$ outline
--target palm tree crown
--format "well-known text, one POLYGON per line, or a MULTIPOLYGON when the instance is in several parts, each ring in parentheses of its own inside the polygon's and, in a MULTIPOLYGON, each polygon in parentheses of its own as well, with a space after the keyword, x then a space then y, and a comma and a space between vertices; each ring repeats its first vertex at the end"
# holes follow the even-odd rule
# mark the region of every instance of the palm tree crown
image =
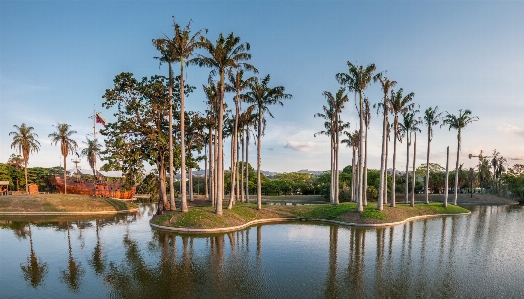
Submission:
POLYGON ((57 131, 52 133, 47 136, 52 139, 51 142, 52 144, 57 145, 59 142, 61 146, 61 153, 65 158, 70 153, 74 153, 74 149, 77 145, 76 141, 70 138, 72 135, 78 133, 75 131, 70 129, 71 126, 67 124, 63 124, 59 123, 56 127, 57 131))

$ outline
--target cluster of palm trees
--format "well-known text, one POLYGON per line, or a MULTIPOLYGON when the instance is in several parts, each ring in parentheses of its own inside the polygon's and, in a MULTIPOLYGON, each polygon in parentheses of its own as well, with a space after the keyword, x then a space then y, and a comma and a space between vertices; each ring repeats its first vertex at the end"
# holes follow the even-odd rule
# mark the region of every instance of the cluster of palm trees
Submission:
MULTIPOLYGON (((367 149, 368 145, 367 134, 370 118, 370 103, 363 93, 372 82, 380 82, 383 93, 383 100, 375 105, 378 109, 377 114, 382 108, 383 116, 380 179, 378 194, 377 210, 382 210, 387 201, 387 164, 389 132, 393 130, 392 180, 390 206, 395 207, 395 194, 397 139, 400 143, 405 136, 406 144, 406 178, 404 202, 414 206, 415 167, 416 157, 416 133, 421 131, 420 124, 428 127, 427 165, 429 165, 430 151, 430 144, 433 134, 433 127, 441 122, 441 126, 448 125, 450 130, 456 128, 458 141, 456 168, 455 191, 458 188, 458 180, 459 156, 461 141, 461 131, 469 124, 479 119, 472 115, 470 110, 459 110, 458 116, 447 112, 444 117, 438 111, 438 106, 426 108, 422 118, 417 115, 420 111, 416 109, 416 105, 413 101, 414 93, 405 94, 402 88, 394 91, 397 82, 389 79, 385 76, 385 72, 375 73, 377 67, 372 63, 366 66, 359 66, 348 61, 348 72, 336 74, 336 79, 342 86, 335 96, 326 91, 322 94, 327 98, 327 105, 323 105, 323 112, 314 115, 325 119, 324 126, 326 130, 316 133, 331 136, 331 178, 330 203, 338 204, 338 177, 339 135, 344 134, 347 138, 340 141, 353 148, 352 172, 352 200, 357 202, 357 211, 361 212, 367 203, 367 149), (348 92, 353 92, 355 96, 356 108, 359 118, 359 128, 352 133, 343 129, 349 128, 349 123, 344 123, 340 118, 340 114, 348 98, 346 88, 348 92), (414 148, 411 198, 409 196, 409 157, 410 147, 412 143, 414 148), (393 123, 388 120, 389 114, 393 116, 393 123), (404 119, 399 121, 399 115, 404 119)), ((429 202, 428 186, 429 182, 429 167, 426 171, 425 186, 425 203, 429 202)), ((457 204, 457 192, 455 192, 454 203, 457 204)))
MULTIPOLYGON (((209 193, 211 200, 216 207, 216 214, 221 215, 224 196, 224 148, 225 126, 228 122, 225 114, 227 106, 224 101, 226 92, 235 92, 234 100, 235 104, 234 121, 230 122, 230 132, 232 140, 231 149, 231 198, 227 208, 231 209, 238 195, 242 193, 238 177, 239 169, 246 170, 245 163, 238 167, 238 138, 242 138, 242 149, 249 138, 249 127, 256 120, 257 134, 257 150, 258 186, 257 207, 261 210, 261 196, 260 165, 261 139, 265 122, 265 114, 272 116, 268 109, 270 105, 278 104, 282 105, 281 100, 291 98, 290 94, 285 94, 283 86, 271 87, 269 83, 270 79, 269 75, 262 78, 252 77, 244 79, 244 72, 250 71, 256 74, 258 70, 248 62, 251 58, 249 43, 242 43, 239 37, 231 33, 225 36, 221 33, 214 43, 203 35, 208 30, 200 30, 195 33, 191 33, 191 21, 183 28, 173 20, 174 36, 153 39, 153 44, 161 54, 158 58, 161 63, 167 63, 169 67, 170 101, 173 101, 172 94, 173 80, 172 63, 180 62, 180 128, 181 164, 181 212, 187 212, 186 185, 186 163, 184 89, 184 65, 194 65, 211 68, 208 84, 203 86, 208 100, 207 119, 209 152, 210 191, 209 193), (241 102, 253 104, 241 112, 241 102), (196 53, 197 49, 201 48, 202 52, 196 53)), ((174 173, 173 152, 171 149, 169 162, 171 207, 175 208, 173 183, 174 173)), ((170 109, 170 123, 169 132, 172 132, 172 117, 173 113, 170 109)), ((173 137, 170 133, 169 148, 173 148, 173 137)), ((243 181, 244 171, 240 175, 243 181)))
MULTIPOLYGON (((15 130, 8 134, 13 136, 13 141, 10 148, 18 150, 21 153, 23 162, 26 186, 25 186, 27 194, 29 191, 29 187, 27 175, 27 167, 29 159, 29 155, 34 152, 35 153, 40 150, 40 143, 37 139, 39 135, 34 132, 34 127, 28 126, 24 123, 20 124, 22 126, 14 125, 15 130)), ((55 127, 56 131, 48 135, 51 140, 51 144, 55 145, 60 144, 61 153, 63 157, 64 166, 63 170, 64 182, 64 193, 67 194, 67 182, 66 178, 67 168, 67 156, 74 153, 79 144, 71 137, 78 132, 71 129, 71 125, 63 123, 58 123, 55 127)), ((86 156, 90 165, 93 170, 93 174, 96 178, 96 172, 95 168, 96 158, 101 149, 101 145, 97 143, 96 139, 90 140, 88 137, 86 143, 87 147, 81 150, 82 155, 86 156)))

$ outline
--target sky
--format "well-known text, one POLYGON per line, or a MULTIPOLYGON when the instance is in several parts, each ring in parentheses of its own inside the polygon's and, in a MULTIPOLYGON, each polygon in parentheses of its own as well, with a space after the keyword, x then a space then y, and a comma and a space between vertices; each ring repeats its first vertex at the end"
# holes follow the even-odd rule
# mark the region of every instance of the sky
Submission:
MULTIPOLYGON (((313 135, 323 129, 323 120, 313 116, 327 103, 322 92, 336 93, 341 86, 335 79, 335 74, 348 71, 347 61, 364 66, 372 63, 406 93, 415 92, 414 101, 421 112, 436 105, 444 113, 458 114, 459 109, 468 109, 480 119, 462 130, 462 148, 459 161, 467 168, 475 166, 479 160, 468 158, 468 154, 491 153, 495 149, 508 159, 508 166, 518 163, 524 164, 524 156, 524 55, 524 1, 183 1, 0 1, 0 162, 5 163, 16 150, 11 148, 13 125, 25 124, 34 127, 41 145, 40 151, 30 156, 29 167, 54 167, 62 164, 60 147, 53 145, 48 137, 58 123, 69 123, 78 133, 73 137, 82 149, 87 134, 93 131, 91 116, 95 108, 110 122, 114 122, 113 112, 102 107, 104 90, 112 88, 114 77, 122 72, 132 72, 136 78, 155 75, 167 75, 167 68, 154 59, 159 54, 150 40, 172 34, 172 15, 183 27, 192 19, 191 30, 208 29, 207 38, 214 42, 220 33, 234 33, 251 46, 252 64, 258 68, 260 77, 271 74, 271 86, 283 86, 293 99, 284 101, 284 106, 269 107, 274 117, 268 121, 265 135, 262 140, 262 170, 284 172, 302 170, 328 170, 330 163, 329 137, 313 135)), ((437 126, 431 144, 431 161, 446 166, 446 147, 450 146, 450 168, 454 168, 457 150, 457 131, 437 126)), ((210 69, 191 66, 186 68, 186 82, 197 89, 186 98, 186 110, 202 111, 206 109, 202 85, 207 83, 210 69)), ((370 168, 380 169, 382 121, 374 109, 371 116, 368 150, 370 168)), ((351 124, 351 131, 359 128, 353 93, 340 117, 351 124)), ((427 145, 427 128, 418 134, 416 165, 425 164, 427 145)), ((370 85, 364 92, 372 104, 382 101, 380 83, 370 85)), ((404 142, 397 145, 397 168, 405 169, 407 147, 404 142)), ((351 164, 351 149, 340 146, 340 168, 351 164)), ((250 162, 255 165, 256 145, 250 144, 250 162)), ((233 94, 226 94, 226 102, 232 105, 233 94)), ((79 166, 89 168, 85 157, 79 166)))

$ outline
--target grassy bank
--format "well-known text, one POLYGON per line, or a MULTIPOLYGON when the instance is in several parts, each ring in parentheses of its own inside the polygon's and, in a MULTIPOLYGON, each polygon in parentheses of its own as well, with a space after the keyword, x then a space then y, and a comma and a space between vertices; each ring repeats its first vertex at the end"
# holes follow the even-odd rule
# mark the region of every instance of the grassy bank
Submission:
POLYGON ((99 212, 116 211, 136 209, 136 205, 115 199, 71 194, 36 194, 34 195, 22 195, 0 196, 0 212, 30 212, 34 213, 55 212, 99 212))
POLYGON ((404 220, 411 217, 426 215, 445 214, 457 214, 470 212, 468 210, 457 206, 450 205, 446 208, 442 207, 442 203, 418 204, 414 207, 410 207, 409 205, 399 204, 395 208, 385 207, 383 211, 376 211, 376 203, 371 203, 366 207, 362 213, 356 213, 356 203, 344 203, 337 205, 326 204, 310 205, 286 206, 264 206, 262 210, 256 210, 256 204, 246 204, 238 203, 230 210, 224 209, 222 216, 214 215, 214 207, 191 207, 188 213, 182 213, 178 211, 169 212, 161 216, 156 216, 151 220, 155 224, 168 227, 208 229, 229 227, 241 225, 254 220, 276 218, 319 219, 334 220, 349 223, 371 224, 390 223, 404 220))

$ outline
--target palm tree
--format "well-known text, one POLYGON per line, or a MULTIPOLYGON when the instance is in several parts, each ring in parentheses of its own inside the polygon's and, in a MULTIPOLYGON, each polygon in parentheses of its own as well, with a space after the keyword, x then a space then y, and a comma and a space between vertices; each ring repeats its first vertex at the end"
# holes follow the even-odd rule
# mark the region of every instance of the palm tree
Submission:
MULTIPOLYGON (((336 75, 336 78, 339 83, 343 85, 348 85, 349 90, 359 94, 359 111, 360 126, 359 128, 361 137, 363 137, 364 121, 363 92, 369 84, 373 77, 373 73, 376 69, 375 64, 371 63, 365 68, 362 66, 357 66, 348 61, 347 64, 349 68, 348 73, 340 73, 336 75)), ((358 188, 357 212, 363 212, 362 198, 363 164, 363 146, 364 138, 360 138, 359 151, 358 172, 359 180, 358 188)))
POLYGON ((20 153, 22 154, 24 162, 25 184, 26 189, 26 193, 29 193, 28 179, 27 170, 28 161, 30 153, 34 152, 38 152, 40 148, 40 144, 38 140, 36 140, 37 134, 32 132, 35 129, 32 127, 27 127, 23 122, 21 126, 14 125, 15 131, 9 133, 10 136, 13 135, 13 141, 11 144, 11 148, 17 148, 20 153))
POLYGON ((326 135, 330 136, 331 144, 331 173, 330 202, 333 204, 339 204, 339 185, 338 187, 339 179, 338 167, 339 145, 339 135, 345 128, 349 128, 349 123, 343 123, 340 119, 340 113, 344 107, 344 103, 348 101, 347 93, 345 95, 345 88, 340 88, 335 97, 333 96, 331 92, 324 91, 323 95, 327 98, 328 106, 323 106, 324 113, 316 113, 314 117, 323 117, 326 121, 324 124, 326 130, 318 132, 314 136, 318 134, 326 135))
POLYGON ((363 178, 363 184, 364 182, 363 189, 363 205, 367 207, 367 172, 368 166, 367 168, 368 152, 368 129, 370 122, 370 109, 369 100, 366 98, 364 98, 364 113, 365 135, 365 140, 364 157, 363 178))
POLYGON ((473 122, 478 120, 479 118, 475 116, 471 116, 472 112, 468 109, 464 110, 460 109, 458 115, 458 116, 453 115, 446 111, 446 115, 443 120, 442 125, 449 125, 449 130, 454 129, 458 130, 457 137, 458 142, 457 149, 457 157, 455 175, 455 180, 454 205, 457 205, 458 189, 458 184, 459 162, 459 155, 461 147, 461 131, 469 124, 473 122))
POLYGON ((243 164, 241 169, 245 170, 245 191, 242 193, 245 193, 245 202, 249 202, 249 160, 248 162, 249 145, 250 127, 255 125, 257 117, 257 115, 252 112, 256 109, 256 105, 250 105, 241 115, 241 123, 243 128, 243 132, 242 137, 243 137, 242 148, 243 156, 244 154, 244 146, 245 148, 245 161, 242 157, 243 164))
MULTIPOLYGON (((420 111, 417 110, 413 110, 415 111, 403 113, 403 122, 399 126, 402 133, 406 138, 407 153, 406 168, 406 175, 405 192, 404 203, 408 203, 409 189, 409 148, 411 144, 411 133, 414 131, 421 131, 417 126, 418 122, 415 117, 415 114, 420 111)), ((412 207, 414 204, 412 201, 412 207)))
POLYGON ((387 144, 387 124, 388 126, 387 118, 389 107, 390 100, 388 96, 390 89, 394 87, 397 82, 389 80, 388 78, 384 76, 384 73, 379 73, 373 77, 374 82, 379 81, 381 84, 384 95, 383 99, 383 103, 378 105, 379 107, 382 106, 383 110, 383 123, 381 159, 380 177, 379 186, 379 194, 377 206, 377 210, 383 210, 384 194, 384 187, 387 191, 387 169, 385 169, 385 164, 387 160, 385 148, 387 144))
POLYGON ((390 206, 395 208, 395 194, 396 162, 396 144, 397 140, 401 141, 399 134, 399 126, 398 115, 406 113, 414 108, 414 103, 408 104, 414 97, 414 93, 410 93, 403 97, 403 89, 401 88, 396 92, 391 90, 390 102, 391 106, 389 107, 391 112, 394 116, 394 121, 393 125, 394 131, 394 137, 393 160, 392 185, 391 192, 391 202, 390 206))
POLYGON ((201 37, 201 41, 200 46, 207 51, 210 56, 205 56, 201 54, 189 61, 189 64, 195 64, 201 67, 205 66, 212 69, 210 75, 219 75, 218 90, 218 127, 217 125, 218 136, 217 140, 218 146, 218 156, 216 168, 219 181, 217 187, 216 215, 222 215, 223 187, 223 140, 222 135, 223 131, 224 113, 225 74, 227 70, 241 68, 254 71, 257 69, 250 64, 243 62, 251 59, 251 54, 245 52, 250 50, 250 43, 240 43, 240 38, 234 35, 234 33, 230 33, 226 38, 221 33, 214 44, 205 37, 201 37))
MULTIPOLYGON (((86 148, 82 149, 81 154, 87 157, 89 164, 93 171, 93 175, 96 182, 97 177, 96 172, 96 162, 97 154, 99 157, 99 153, 100 151, 102 146, 98 143, 96 138, 92 140, 86 137, 86 141, 83 142, 88 146, 86 148)), ((94 188, 94 196, 96 196, 96 183, 95 181, 94 188)))
POLYGON ((63 156, 64 162, 64 194, 67 194, 67 185, 66 174, 67 170, 66 165, 66 160, 68 153, 74 153, 74 148, 76 148, 77 144, 75 140, 71 139, 72 135, 78 133, 75 131, 70 129, 71 125, 58 123, 56 127, 57 131, 52 133, 47 136, 53 139, 51 143, 57 145, 59 142, 61 146, 61 152, 63 156))
POLYGON ((351 201, 356 201, 356 196, 355 187, 356 183, 355 172, 355 162, 356 154, 358 150, 359 140, 360 135, 358 130, 355 130, 353 134, 347 131, 344 131, 343 134, 345 134, 347 138, 348 139, 344 139, 340 142, 346 144, 347 147, 352 147, 352 171, 351 192, 351 201))
MULTIPOLYGON (((174 202, 174 189, 173 180, 174 176, 173 169, 172 118, 172 98, 173 80, 171 63, 180 62, 180 131, 181 153, 181 182, 186 182, 185 143, 185 127, 184 122, 185 114, 184 97, 185 99, 184 84, 184 60, 188 59, 201 44, 199 40, 202 39, 202 30, 200 30, 191 37, 190 20, 187 26, 183 29, 173 20, 174 35, 173 39, 165 38, 161 38, 153 40, 155 47, 161 52, 162 56, 158 58, 161 64, 163 62, 168 63, 169 67, 169 96, 170 102, 169 123, 170 173, 170 195, 171 207, 176 209, 174 202)), ((188 211, 186 196, 186 186, 182 183, 181 192, 181 209, 183 213, 188 211)))
POLYGON ((424 114, 423 121, 424 125, 428 126, 428 139, 426 171, 425 188, 425 203, 428 204, 429 202, 429 193, 428 189, 429 185, 429 167, 430 147, 430 143, 432 139, 433 133, 432 126, 437 125, 440 121, 442 113, 438 113, 438 105, 434 108, 430 107, 426 109, 424 114))
POLYGON ((236 94, 234 98, 235 108, 235 121, 232 130, 231 162, 231 196, 230 201, 227 208, 231 209, 233 204, 235 200, 235 182, 238 166, 237 168, 236 154, 238 139, 239 116, 240 116, 241 103, 240 92, 244 91, 249 85, 250 81, 254 80, 254 76, 246 79, 243 78, 244 70, 240 69, 237 69, 234 75, 232 71, 228 73, 228 77, 230 84, 228 87, 228 89, 235 92, 236 94))
POLYGON ((283 86, 279 86, 272 88, 268 86, 270 79, 269 73, 267 76, 260 80, 256 77, 249 85, 250 92, 249 90, 243 97, 246 102, 254 104, 257 106, 258 121, 257 134, 257 208, 259 211, 262 207, 261 202, 261 139, 263 132, 264 113, 266 113, 273 118, 273 116, 269 110, 269 106, 278 104, 278 105, 283 106, 282 99, 290 99, 292 95, 284 93, 285 89, 283 86))

